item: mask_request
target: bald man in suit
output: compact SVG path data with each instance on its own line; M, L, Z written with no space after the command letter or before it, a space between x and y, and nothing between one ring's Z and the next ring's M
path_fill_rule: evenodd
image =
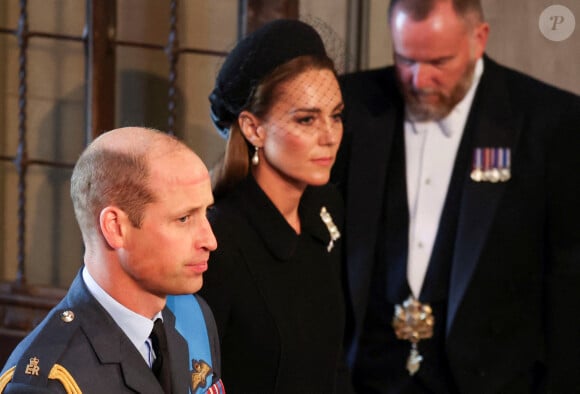
M342 83L345 101L345 133L333 177L344 192L346 203L345 249L348 294L351 308L349 354L355 387L362 393L557 393L580 392L580 331L580 314L573 312L580 297L580 175L580 98L498 64L484 54L489 29L478 0L393 0L388 11L394 50L395 66L343 76Z

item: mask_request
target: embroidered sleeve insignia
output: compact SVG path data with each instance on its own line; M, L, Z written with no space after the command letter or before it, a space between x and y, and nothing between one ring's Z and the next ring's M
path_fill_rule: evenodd
M191 390L193 394L199 387L205 387L207 384L207 377L212 373L212 369L210 365L208 365L205 361L201 360L192 360L191 383Z
M25 374L38 376L39 374L40 367L39 366L39 360L37 357L33 357L29 359L29 365L28 363L25 369Z

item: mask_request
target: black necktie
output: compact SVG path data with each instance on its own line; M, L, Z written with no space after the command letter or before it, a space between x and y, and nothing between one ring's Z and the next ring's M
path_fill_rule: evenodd
M166 394L171 394L171 380L170 361L167 346L167 342L162 320L159 318L155 320L153 329L150 336L154 353L155 351L156 358L152 366L152 370Z

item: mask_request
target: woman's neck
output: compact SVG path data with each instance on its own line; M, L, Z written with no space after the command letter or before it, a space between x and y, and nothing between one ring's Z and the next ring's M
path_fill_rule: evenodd
M252 172L257 183L278 210L298 235L301 231L301 226L298 211L300 201L307 184L300 184L293 182L288 178L281 176L277 173L273 174L266 171L261 171L255 167Z

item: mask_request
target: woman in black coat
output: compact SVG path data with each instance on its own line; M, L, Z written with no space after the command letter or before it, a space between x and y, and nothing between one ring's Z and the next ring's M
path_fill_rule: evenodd
M223 165L214 173L216 203L209 216L218 242L218 249L211 257L201 293L213 310L221 340L223 381L229 393L328 393L349 391L342 351L345 314L341 285L340 260L342 218L342 203L337 192L327 183L342 135L342 98L332 60L327 55L320 37L312 27L297 21L277 20L263 27L241 41L230 54L221 69L211 96L212 119L228 141Z

